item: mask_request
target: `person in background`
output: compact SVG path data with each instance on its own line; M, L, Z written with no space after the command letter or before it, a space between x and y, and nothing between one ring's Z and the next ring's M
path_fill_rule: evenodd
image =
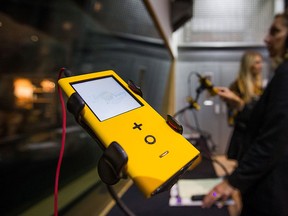
M242 144L242 138L247 126L248 120L249 122L251 112L256 102L259 98L262 93L263 87L262 75L263 59L261 54L257 52L253 51L246 51L242 56L239 70L238 75L235 81L231 84L229 88L237 97L235 97L235 101L227 100L224 96L223 99L227 104L228 110L228 124L234 127L233 130L228 147L227 154L227 158L239 160L239 153L241 152ZM218 89L224 91L220 86Z
M252 111L243 142L243 152L239 160L238 165L233 172L217 185L204 197L202 207L207 208L211 206L218 200L225 200L238 189L241 194L243 204L241 214L243 216L288 216L288 209L287 205L288 201L288 123L288 54L287 50L288 22L288 12L276 15L265 39L269 54L276 68L272 78ZM224 88L219 91L219 95L227 100L235 101L235 94L227 88Z

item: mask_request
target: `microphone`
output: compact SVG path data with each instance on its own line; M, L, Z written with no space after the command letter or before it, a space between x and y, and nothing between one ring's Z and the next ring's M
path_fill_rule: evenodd
M197 110L200 110L200 105L190 96L189 95L186 99L186 100L189 104L191 108L193 108Z
M206 77L204 77L197 73L198 79L199 77L200 86L197 90L198 93L199 91L199 94L202 90L207 89L207 91L211 94L209 95L214 96L218 94L218 89L214 87L211 81Z

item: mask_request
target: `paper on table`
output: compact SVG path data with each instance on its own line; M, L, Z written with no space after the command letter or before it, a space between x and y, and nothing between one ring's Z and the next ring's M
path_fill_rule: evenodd
M190 198L194 195L202 195L206 194L216 185L222 181L222 178L209 178L205 179L181 179L171 188L170 192L170 196L169 205L172 206L183 206L188 205L193 206L202 205L202 201L195 201ZM234 204L234 200L229 200L224 203L228 205Z
M183 198L186 197L191 198L193 194L194 195L197 195L206 194L216 185L222 181L222 178L210 178L208 179L187 179L179 180L177 184L178 184L178 186L179 196Z

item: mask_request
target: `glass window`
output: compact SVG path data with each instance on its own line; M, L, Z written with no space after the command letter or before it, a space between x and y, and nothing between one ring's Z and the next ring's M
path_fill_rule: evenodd
M57 79L60 68L65 67L71 70L73 75L111 69L118 73L126 82L129 78L141 87L145 98L156 110L161 110L163 103L163 98L168 78L170 62L169 55L142 1L120 0L48 0L1 0L0 17L0 165L1 204L0 215L13 214L19 215L23 211L44 198L53 195L54 179L61 143L61 123L62 117L57 88ZM76 124L74 118L71 114L67 114L67 138L60 178L60 188L87 172L96 168L98 160L102 153L100 148L86 132Z

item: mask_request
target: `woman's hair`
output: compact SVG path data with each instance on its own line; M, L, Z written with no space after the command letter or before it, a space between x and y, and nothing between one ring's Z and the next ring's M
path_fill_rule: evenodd
M288 9L286 9L283 13L279 13L274 16L274 18L280 18L278 17L283 18L284 22L284 25L288 27Z
M241 59L241 61L237 79L236 80L236 85L237 85L240 92L241 96L245 103L250 102L253 97L258 96L261 94L262 88L262 73L259 73L253 74L252 67L255 62L257 57L263 58L261 54L257 52L253 51L249 51L245 52Z
M272 68L276 69L284 60L288 61L288 38L286 38L285 45L284 50L283 48L283 53L279 56L274 56L272 59ZM283 23L286 28L288 28L288 9L286 9L283 13L279 13L274 16L274 20L275 19L279 18L283 20Z

